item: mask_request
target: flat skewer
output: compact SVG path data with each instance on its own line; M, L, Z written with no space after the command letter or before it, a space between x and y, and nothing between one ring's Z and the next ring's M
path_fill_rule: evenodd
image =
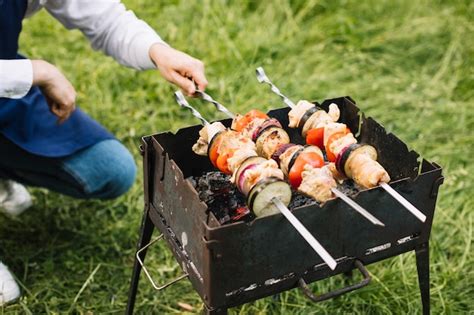
M425 222L426 216L419 210L415 207L389 185L386 183L380 183L379 185L388 193L401 204L411 213L422 222ZM267 76L264 71L262 67L258 67L256 70L257 76L257 80L261 83L268 83L271 87L271 91L280 96L289 107L292 108L296 105L280 92L280 91L271 81Z
M331 190L334 194L360 214L363 216L375 225L377 225L385 227L385 224L383 223L369 212L350 198L346 195L336 188L332 188Z
M176 91L174 94L177 102L180 106L185 108L191 111L192 115L200 120L202 125L209 125L210 123L194 108L189 104L184 96L181 91Z
M416 217L422 222L426 222L426 215L425 215L408 201L407 199L402 196L395 190L389 185L386 183L380 183L380 186L394 198Z
M363 216L368 220L375 225L386 226L382 222L371 214L365 209L347 196L342 192L336 188L331 188L332 192L343 201L356 211ZM234 114L222 105L220 103L218 108L216 105L217 110L227 114L228 113L232 113L232 118L236 116ZM202 99L210 102L215 105L217 102L212 99L212 97L206 94L207 95L206 99ZM261 73L264 74L263 69Z
M217 110L222 112L226 114L228 117L233 118L236 116L224 106L218 102L214 100L211 96L204 92L200 90L196 90L195 94L199 96L202 99L213 104L217 109Z
M276 207L292 225L297 231L301 235L328 266L333 270L336 268L337 262L314 237L302 224L291 212L280 200L274 197L271 200ZM199 119L204 126L210 124L207 120L203 118L201 114L187 102L182 92L178 91L173 94L175 94L175 98L178 104L183 107L191 111L194 116Z
M302 224L290 211L280 200L274 197L272 201L278 209L287 219L306 241L332 270L336 269L337 262Z
M290 99L283 94L281 92L278 87L276 87L273 83L267 76L264 71L263 67L258 67L256 70L257 80L261 83L266 83L270 86L272 91L276 94L281 97L283 101L288 107L293 108L296 106Z

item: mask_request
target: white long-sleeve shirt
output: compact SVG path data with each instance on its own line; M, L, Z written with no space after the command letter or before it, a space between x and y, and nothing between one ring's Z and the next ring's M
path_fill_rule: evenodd
M32 15L43 7L54 17L62 23L67 29L79 29L88 39L94 49L102 51L117 60L120 64L140 70L156 68L149 56L149 48L156 43L165 43L149 25L136 17L132 11L127 10L120 0L28 0L27 17ZM31 87L33 79L33 73L31 61L27 60L0 60L0 97L15 98L21 98L27 94Z

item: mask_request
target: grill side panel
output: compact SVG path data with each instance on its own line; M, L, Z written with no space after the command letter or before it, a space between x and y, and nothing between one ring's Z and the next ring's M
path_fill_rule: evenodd
M180 169L154 137L148 137L144 139L152 149L146 161L149 165L145 168L154 172L144 179L148 181L145 186L149 188L148 198L146 202L150 204L150 217L154 223L164 235L174 255L184 272L189 273L189 278L197 292L203 297L207 294L204 289L210 286L204 282L208 279L205 257L209 252L203 241L205 234L205 226L208 218L206 205L200 201L197 193L189 181L184 178Z

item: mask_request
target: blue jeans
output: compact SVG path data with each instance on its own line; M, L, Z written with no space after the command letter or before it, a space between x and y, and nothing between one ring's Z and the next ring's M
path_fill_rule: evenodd
M69 156L58 158L43 157L32 154L22 149L0 134L0 178L13 180L28 186L39 186L67 195L77 198L90 199L88 198L109 199L115 198L125 193L132 185L136 176L136 166L133 158L129 151L117 140L105 140Z

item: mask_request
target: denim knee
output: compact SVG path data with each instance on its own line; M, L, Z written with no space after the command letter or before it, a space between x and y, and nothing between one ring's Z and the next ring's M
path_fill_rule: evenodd
M128 191L133 184L135 179L137 170L135 162L130 152L117 140L104 140L72 156L64 161L64 167L81 183L83 194L82 198L89 198L110 199L118 197Z

